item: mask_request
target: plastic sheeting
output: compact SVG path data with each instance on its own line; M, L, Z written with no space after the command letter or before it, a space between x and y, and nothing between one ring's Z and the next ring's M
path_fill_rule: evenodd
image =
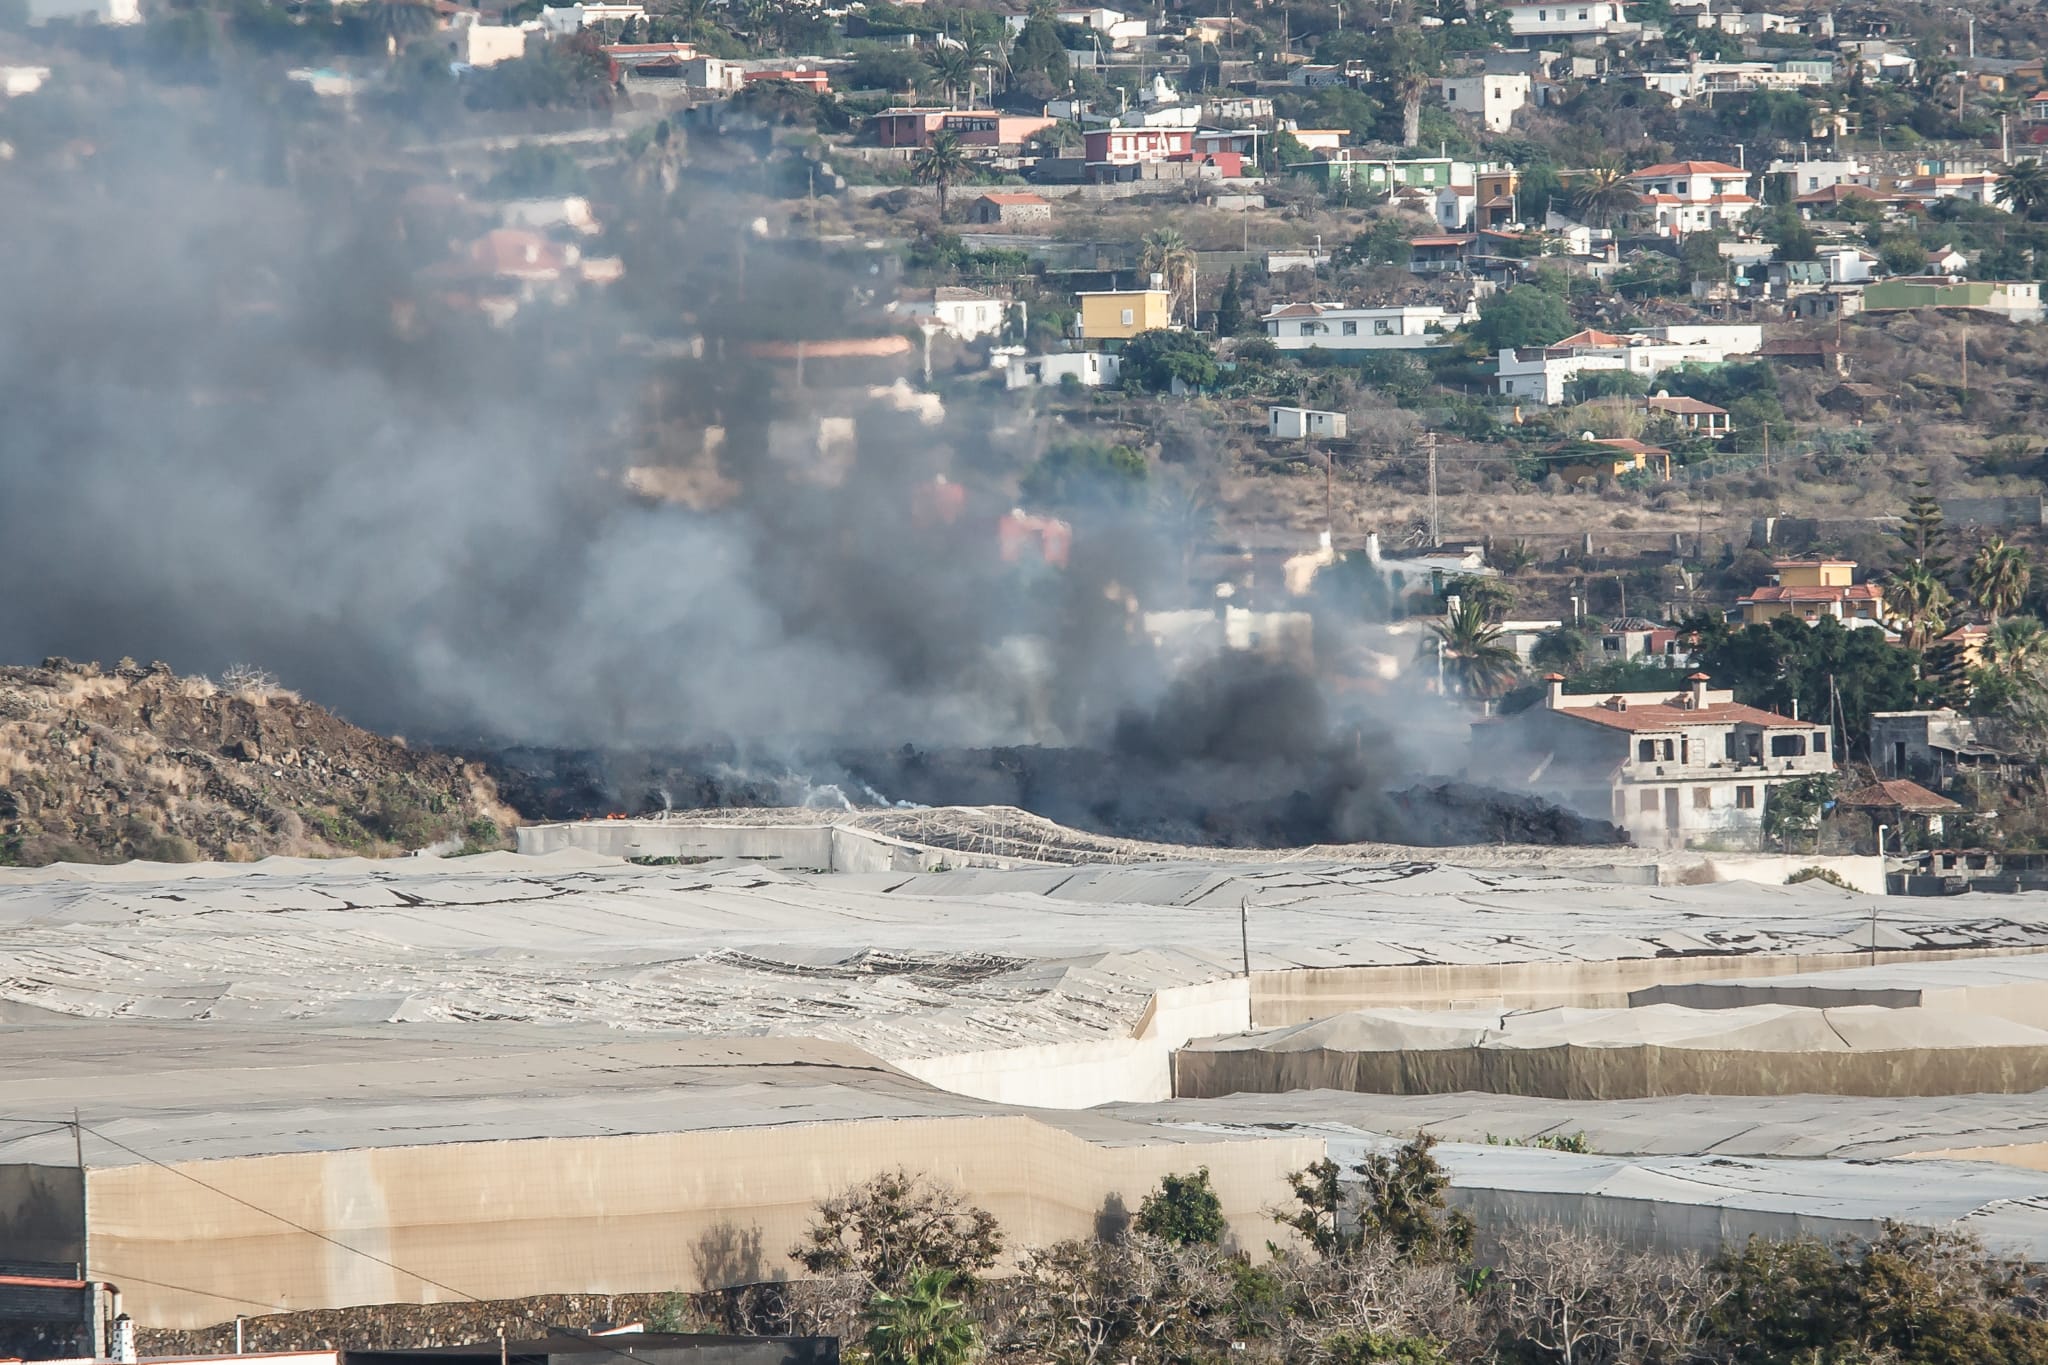
M2048 1086L2048 1032L1996 1018L1937 1011L1863 1006L1825 1010L1769 1005L1710 1011L1659 1005L1627 1010L1549 1010L1499 1016L1470 1012L1366 1011L1269 1032L1197 1042L1175 1054L1175 1094L1192 1097L1321 1089L1406 1094L1470 1091L1594 1100L1674 1094L1757 1095L1810 1093L1884 1096L2030 1092Z

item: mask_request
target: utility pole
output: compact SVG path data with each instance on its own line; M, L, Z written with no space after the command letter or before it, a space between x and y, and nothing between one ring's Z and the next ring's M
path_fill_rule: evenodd
M1767 474L1771 471L1770 445L1770 431L1768 422L1762 423L1763 457L1764 467Z
M1442 543L1439 511L1438 486L1437 435L1433 430L1423 436L1427 458L1428 498L1428 526L1432 550Z
M1961 390L1966 395L1968 391L1968 335L1966 330L1962 334L1961 349Z

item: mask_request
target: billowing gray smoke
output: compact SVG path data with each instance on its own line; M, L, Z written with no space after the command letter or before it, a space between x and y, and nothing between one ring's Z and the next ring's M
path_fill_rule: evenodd
M270 145L269 115L220 97L180 95L174 105L79 107L81 150L0 164L0 550L0 656L163 659L188 672L253 661L358 721L423 737L627 745L682 738L814 735L984 741L1062 735L1108 719L1152 684L1105 583L1146 592L1154 549L1128 526L1080 548L1072 573L1027 575L997 559L991 504L954 526L913 525L913 488L988 443L988 413L956 413L936 429L881 402L861 412L859 461L837 487L810 483L769 458L767 428L816 394L794 394L787 366L741 359L746 337L843 334L861 279L802 250L753 239L730 198L686 193L627 247L628 274L607 304L529 313L505 331L432 308L421 275L450 245L425 236L360 153L329 147L337 164ZM727 432L721 473L740 487L736 502L708 514L632 498L619 475L714 424ZM704 360L648 362L622 336L703 333Z
M553 747L532 771L533 812L653 805L664 783L698 804L731 798L715 774L823 766L855 788L925 802L1007 800L1104 828L1241 843L1372 837L1511 837L1511 831L1407 816L1384 788L1409 765L1378 727L1327 717L1311 683L1283 673L1205 673L1170 690L1135 607L1179 605L1181 557L1140 514L1104 508L1085 519L1064 569L1004 563L993 532L1006 472L1044 441L1006 404L953 406L942 425L816 374L799 390L787 364L747 359L750 341L873 334L869 277L801 244L767 241L749 225L759 206L689 181L674 199L620 205L625 276L606 301L528 310L507 330L435 302L432 271L458 235L404 198L423 156L375 144L367 128L193 91L149 94L104 77L80 99L49 91L0 110L0 135L17 143L0 175L0 658L160 658L193 673L253 662L359 723L455 745ZM859 408L856 458L828 480L776 449L774 422L846 413ZM629 467L676 467L717 429L720 497L684 505L629 493ZM625 795L617 754L701 748ZM959 516L918 516L919 492L943 472L973 491ZM557 801L568 746L603 752L576 799ZM649 360L697 336L699 357Z

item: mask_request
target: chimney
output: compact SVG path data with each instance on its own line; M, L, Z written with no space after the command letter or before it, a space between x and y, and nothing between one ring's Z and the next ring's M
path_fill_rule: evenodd
M129 1315L122 1313L114 1319L110 1351L111 1358L123 1365L135 1365L137 1358L134 1324Z
M1365 553L1367 561L1373 564L1377 564L1381 561L1380 540L1377 532L1368 532L1365 538Z
M1556 672L1551 672L1544 675L1543 679L1547 686L1546 705L1550 710L1556 710L1562 707L1564 675Z
M1706 693L1709 676L1703 672L1696 672L1688 676L1690 691L1688 704L1690 709L1703 710L1707 706Z

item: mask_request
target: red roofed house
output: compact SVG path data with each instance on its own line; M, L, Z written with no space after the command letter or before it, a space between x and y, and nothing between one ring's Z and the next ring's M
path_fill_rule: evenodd
M1744 625L1766 623L1780 616L1793 615L1812 625L1822 616L1832 616L1846 626L1883 626L1883 590L1878 584L1853 582L1856 562L1852 560L1780 560L1773 564L1775 583L1757 588L1739 600Z
M1694 673L1676 693L1566 694L1561 675L1550 674L1546 702L1511 715L1487 718L1474 726L1475 780L1539 794L1584 813L1613 820L1643 847L1682 847L1697 839L1754 846L1760 839L1768 788L1789 780L1834 772L1830 728L1734 702L1732 691L1708 689L1706 674Z
M1730 412L1726 409L1694 398L1660 393L1640 400L1647 417L1652 421L1664 419L1691 433L1710 439L1717 439L1729 433Z
M808 88L822 95L829 90L829 74L821 69L800 66L791 68L779 68L746 71L742 77L743 85L765 81L781 81Z
M1679 238L1690 232L1737 225L1758 205L1749 191L1749 173L1738 167L1715 161L1686 161L1653 165L1629 174L1626 182L1641 198L1644 207L1653 213L1657 232Z

